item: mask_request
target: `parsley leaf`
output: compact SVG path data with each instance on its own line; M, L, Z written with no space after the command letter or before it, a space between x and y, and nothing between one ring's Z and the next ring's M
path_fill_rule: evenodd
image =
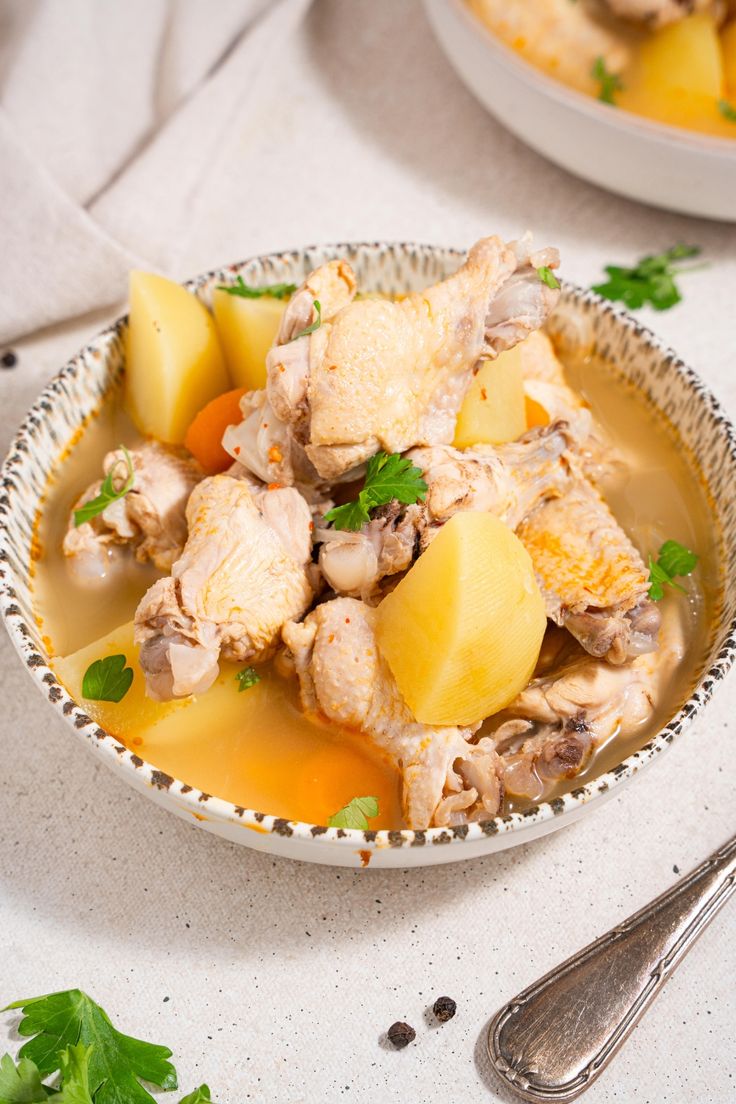
M608 70L604 56L598 56L594 61L591 73L593 79L599 82L600 86L597 98L601 101L615 106L614 94L622 90L624 86L618 74L612 73Z
M736 108L728 101L724 99L718 100L718 109L722 116L728 121L732 123L736 123Z
M60 1054L61 1082L61 1092L53 1097L54 1104L93 1104L89 1083L89 1068L90 1056L94 1048L80 1043L70 1047Z
M243 692L260 682L261 678L253 667L249 666L236 673L235 677L239 685L239 692Z
M543 266L537 269L538 276L543 283L551 289L555 290L560 288L560 283L549 266Z
M41 1076L37 1067L34 1062L27 1058L21 1058L17 1066L13 1061L10 1054L5 1054L0 1060L0 1104L39 1104L46 1101L48 1097L48 1093L41 1081Z
M313 306L317 316L316 320L309 326L295 334L291 341L296 340L301 337L306 336L316 331L322 325L321 310L321 305L319 301L315 299L313 302Z
M241 275L237 275L235 285L217 285L217 290L221 290L231 295L251 299L266 297L281 299L289 298L296 289L297 285L288 283L279 283L257 287L246 285Z
M88 700L101 701L108 701L119 703L128 691L133 681L134 673L132 667L126 667L127 657L122 654L115 654L93 662L87 669L83 677L82 688L82 696Z
M361 830L369 829L368 818L377 817L379 810L378 800L373 796L355 797L345 806L336 813L328 818L328 826L339 828L353 828Z
M605 282L594 286L591 290L612 301L620 300L631 309L638 309L648 303L656 310L668 310L682 299L674 277L687 269L678 267L672 262L699 255L700 249L695 246L677 245L660 254L644 256L634 267L610 266L604 267L609 279Z
M335 528L344 530L357 531L370 520L370 511L395 499L404 505L424 501L428 487L423 478L421 469L413 465L410 460L399 455L379 452L368 461L363 488L355 501L332 509L325 514L325 520L333 522Z
M62 1054L77 1042L92 1048L87 1054L89 1065L88 1081L96 1104L155 1104L153 1098L141 1084L142 1080L165 1089L177 1089L176 1070L168 1060L171 1050L120 1033L114 1028L105 1012L81 990L73 989L9 1004L6 1009L21 1009L24 1014L18 1029L20 1035L32 1037L20 1048L19 1056L34 1062L42 1076L48 1076L62 1067Z
M112 467L103 481L100 491L96 497L74 510L74 524L76 528L101 513L112 503L124 497L132 488L134 484L134 471L132 459L128 450L121 445L127 467L127 477L119 490L115 490L114 482L116 470L121 461L117 461Z
M675 578L689 576L697 564L699 559L698 555L688 549L677 541L668 540L660 548L658 558L656 562L650 554L649 559L650 581L649 597L655 601L660 601L664 596L664 589L667 585L684 593L684 589L679 583L675 582Z
M211 1100L210 1091L207 1085L203 1084L182 1099L178 1104L211 1104Z

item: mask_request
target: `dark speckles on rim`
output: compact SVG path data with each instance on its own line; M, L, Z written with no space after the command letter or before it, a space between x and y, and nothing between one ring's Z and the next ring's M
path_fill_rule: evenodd
M198 816L206 802L208 825L251 822L265 832L310 841L316 846L339 845L352 854L357 842L376 848L424 847L431 843L456 842L452 857L461 857L469 844L551 821L595 797L601 798L658 756L700 711L733 662L736 638L736 437L728 418L698 376L620 306L599 299L594 293L563 285L563 299L582 327L589 326L593 345L614 363L621 375L676 424L686 449L705 475L714 512L724 534L720 556L729 588L717 604L707 672L678 715L639 751L610 772L553 801L499 818L448 829L365 832L338 830L295 822L236 806L173 779L142 760L98 726L55 680L34 620L27 571L33 534L33 517L58 454L118 386L123 373L123 336L128 320L123 317L83 348L53 379L29 413L12 443L0 477L0 507L7 511L0 519L0 598L6 625L18 652L52 704L107 762L114 762L129 777L133 769L163 800L168 792ZM387 292L422 287L446 276L463 260L463 252L414 244L371 243L308 247L251 259L201 276L186 285L209 304L213 286L237 275L254 284L300 280L312 267L339 255L351 261L363 285Z

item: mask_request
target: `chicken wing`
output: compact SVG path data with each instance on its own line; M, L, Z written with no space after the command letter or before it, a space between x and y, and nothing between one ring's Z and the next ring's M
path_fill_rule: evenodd
M656 648L660 621L658 607L648 599L649 573L639 553L616 520L598 491L586 480L580 478L564 496L541 503L521 524L517 533L530 555L545 599L548 618L568 629L591 655L602 657L615 664Z
M129 452L133 468L133 486L125 496L114 501L100 514L77 527L72 514L63 543L63 551L78 578L91 581L104 576L109 567L110 557L116 546L129 546L141 563L150 559L160 570L169 570L183 548L187 533L185 510L190 493L204 475L194 459L185 459L156 442L150 441ZM108 452L103 461L104 476L112 475L113 488L119 492L125 484L128 476L127 462L122 449ZM75 510L100 494L102 481L95 481L75 504Z
M355 285L347 265L325 277L321 268L311 275L287 307L279 337L267 360L268 381L265 394L252 397L244 405L245 421L229 428L223 439L224 448L266 482L297 483L339 480L379 451L402 452L415 445L449 443L453 437L456 415L478 359L496 356L542 324L559 295L538 277L538 268L558 265L557 250L532 251L526 239L508 245L492 236L477 242L456 274L421 293L414 293L397 302L385 299L350 300ZM324 286L330 291L318 314L313 288ZM314 295L312 313L304 314L306 296ZM298 326L307 321L312 332L302 333Z
M293 487L255 493L247 481L220 475L206 479L194 489L185 512L190 532L180 558L173 564L171 576L157 581L140 602L135 617L135 641L141 646L140 664L146 678L147 694L159 701L206 691L217 675L219 656L236 661L267 658L274 648L284 621L303 615L314 597L316 580L311 562L311 516L307 503Z
M350 598L338 598L318 606L302 623L289 622L283 628L283 639L292 657L299 678L302 705L307 713L319 714L340 725L360 731L387 754L402 773L404 815L408 826L415 829L493 816L500 807L503 795L498 773L498 760L491 739L482 740L477 744L467 743L474 729L422 725L417 722L404 701L390 671L377 646L374 629L376 610Z

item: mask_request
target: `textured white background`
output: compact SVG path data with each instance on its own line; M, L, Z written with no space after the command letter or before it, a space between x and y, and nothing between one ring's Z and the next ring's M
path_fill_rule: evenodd
M99 766L37 695L3 635L0 820L0 1002L74 985L96 996L124 1030L173 1047L183 1090L207 1079L219 1104L354 1100L430 1104L437 1101L508 1100L486 1071L481 1040L487 1020L506 998L671 884L733 831L736 682L729 678L699 723L649 772L585 820L539 842L475 862L411 872L348 872L281 861L224 843L156 808ZM710 267L684 280L686 302L667 314L644 318L694 366L736 415L735 340L736 235L732 227L668 215L621 200L577 181L525 149L470 98L446 63L415 0L318 0L307 19L285 43L257 106L235 120L207 179L206 202L197 203L176 260L182 276L257 252L316 241L399 238L466 246L488 231L514 236L530 225L540 240L560 245L565 276L585 285L596 281L605 262L624 261L684 239L702 245ZM721 914L587 1099L593 1104L725 1104L736 1099L735 904ZM3 446L42 383L104 320L101 314L19 343L19 365L0 377ZM417 1026L417 1042L401 1054L381 1046L380 1034L398 1017ZM457 1018L442 1027L428 1026L424 1011L441 992L458 1000Z

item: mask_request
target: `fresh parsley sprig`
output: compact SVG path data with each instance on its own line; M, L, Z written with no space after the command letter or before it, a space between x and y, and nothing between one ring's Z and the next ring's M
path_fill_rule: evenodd
M169 1049L119 1033L103 1009L80 990L75 989L11 1003L3 1011L22 1009L23 1015L17 1032L29 1038L20 1049L17 1064L8 1053L0 1059L0 1104L42 1104L50 1099L59 1104L157 1104L143 1083L151 1084L170 1092L177 1089L177 1077ZM205 1083L180 1100L179 1104L212 1104L209 1087ZM51 1086L44 1082L55 1074L59 1075L58 1084Z
M235 677L238 683L238 691L242 692L250 688L260 682L261 678L253 666L249 666L236 673Z
M379 806L377 798L370 796L354 797L346 806L328 818L328 826L338 828L350 828L365 830L369 828L368 818L373 818L379 815Z
M103 481L100 491L97 496L85 503L74 511L74 525L77 527L103 512L109 505L125 496L134 487L134 468L131 456L126 447L121 445L121 449L124 454L124 459L127 469L127 476L122 487L116 491L114 484L116 469L122 461L118 460L113 465Z
M662 311L670 308L680 301L682 297L674 278L683 272L692 271L695 266L680 267L675 262L700 255L700 247L679 244L659 254L644 256L634 267L605 266L608 280L591 289L609 300L624 302L631 309L638 309L648 303L656 310Z
M678 577L685 577L690 575L698 563L699 556L675 540L668 540L661 546L657 560L650 555L649 560L650 582L649 597L656 602L664 597L664 587L669 586L685 594L685 589L674 580Z
M234 296L250 299L255 299L266 297L281 299L289 298L296 289L297 285L289 283L278 283L257 287L250 286L245 283L242 276L237 275L235 285L217 285L217 289Z
M87 700L112 702L119 703L129 690L134 678L134 673L131 667L126 666L127 660L124 654L115 654L95 661L86 669L82 683L82 696Z
M380 451L368 461L363 489L359 493L357 500L334 508L325 514L325 520L332 523L336 529L357 531L370 520L370 511L395 499L404 505L424 501L428 489L421 470L399 454L388 454Z
M609 71L604 57L602 55L595 58L591 72L593 79L599 82L598 100L615 106L615 93L623 90L623 84L618 74Z

